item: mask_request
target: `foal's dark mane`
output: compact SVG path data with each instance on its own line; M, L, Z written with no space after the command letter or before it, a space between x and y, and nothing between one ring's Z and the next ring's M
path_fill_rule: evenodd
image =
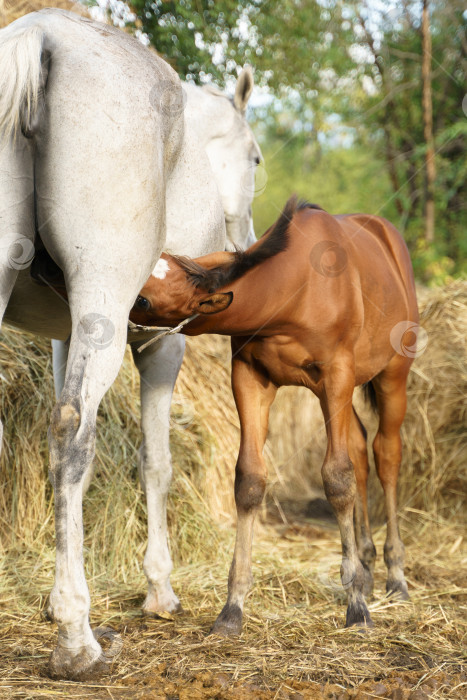
M273 227L266 232L260 240L260 245L253 249L253 246L244 251L238 249L233 253L230 261L210 269L203 267L188 257L180 256L173 256L178 264L185 272L192 285L205 290L211 293L237 280L250 270L270 258L286 250L289 243L289 225L295 213L307 208L322 210L319 206L302 200L298 201L296 195L292 195L287 202L282 212Z

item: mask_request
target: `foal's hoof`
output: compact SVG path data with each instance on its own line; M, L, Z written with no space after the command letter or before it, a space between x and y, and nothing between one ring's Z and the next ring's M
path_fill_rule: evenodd
M226 604L214 624L211 633L223 637L230 637L241 634L242 628L242 611L239 606Z
M399 600L409 600L410 597L408 591L407 583L403 580L388 580L386 584L386 590L387 594Z
M77 652L58 645L52 653L49 662L49 675L53 678L76 681L86 681L95 679L109 673L112 662L122 649L123 642L120 636L112 628L99 627L92 632L97 641L107 642L105 651L99 645L83 647Z
M367 607L363 601L356 601L358 602L349 603L347 610L345 627L350 627L355 626L363 629L368 628L372 628L374 625Z

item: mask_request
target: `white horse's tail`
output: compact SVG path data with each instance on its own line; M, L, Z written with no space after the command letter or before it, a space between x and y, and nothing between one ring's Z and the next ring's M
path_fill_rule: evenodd
M41 28L33 26L25 27L16 27L15 23L0 31L0 134L3 139L17 134L18 126L25 132L31 131L31 127L35 122L41 88L44 82L41 59L44 33Z

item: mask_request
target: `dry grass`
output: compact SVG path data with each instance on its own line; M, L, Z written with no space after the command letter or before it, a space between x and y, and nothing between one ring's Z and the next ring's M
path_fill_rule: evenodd
M412 698L464 698L467 680L465 657L467 586L462 571L467 562L467 552L459 544L462 528L424 514L403 513L403 535L407 545L407 572L412 595L410 603L389 602L381 593L384 587L384 572L381 560L376 571L376 595L370 606L377 628L365 634L342 628L345 614L338 578L340 544L336 529L304 521L289 528L283 526L265 527L255 550L254 569L256 584L247 603L246 629L240 638L227 641L206 635L224 599L231 532L222 533L216 561L178 568L173 579L177 590L182 592L185 613L173 619L142 619L139 611L143 589L142 580L107 581L97 575L89 579L93 600L92 624L109 624L122 632L125 645L111 675L101 683L79 684L52 682L45 677L45 664L56 639L54 627L40 619L39 606L50 587L52 575L52 555L39 559L33 576L32 562L9 562L11 588L1 590L0 694L2 698L34 697L149 698L351 698L379 697L408 698L418 686L426 693ZM378 550L382 548L383 532L376 532ZM420 549L419 534L423 537L424 547Z
M421 509L440 512L447 517L465 517L465 509L462 505L467 489L467 283L459 281L441 289L434 290L426 294L421 305L421 323L428 335L427 351L414 362L408 387L408 409L403 431L403 438L405 450L404 473L400 490L401 501Z

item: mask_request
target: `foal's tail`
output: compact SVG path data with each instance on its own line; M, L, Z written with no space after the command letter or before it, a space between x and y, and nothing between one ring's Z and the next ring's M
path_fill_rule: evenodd
M369 402L373 411L377 412L378 405L377 402L376 392L373 385L371 381L370 381L362 385L365 400Z
M16 22L0 31L0 135L3 140L16 135L19 127L27 137L31 135L37 123L37 115L39 104L46 79L46 73L43 69L42 61L44 33L42 29L36 26L18 26Z

